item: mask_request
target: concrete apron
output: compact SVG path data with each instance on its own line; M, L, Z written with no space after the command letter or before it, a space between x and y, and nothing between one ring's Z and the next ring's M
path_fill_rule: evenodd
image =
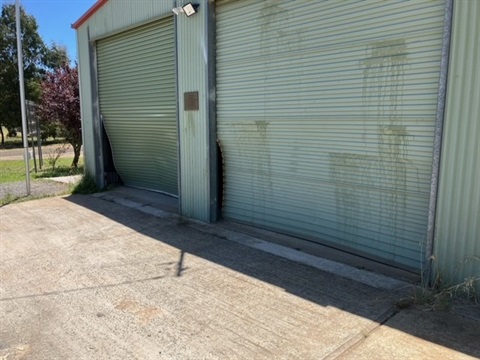
M0 359L267 359L376 358L466 358L480 355L478 340L479 323L472 319L459 319L455 314L427 312L415 309L397 312L394 307L399 295L391 289L402 283L391 282L388 290L374 284L367 285L348 278L259 250L264 242L219 228L217 235L210 229L216 226L189 221L167 211L176 208L173 203L157 207L148 201L139 202L137 195L124 189L95 195L45 199L0 207L1 228L0 251Z
M366 271L362 268L367 267L367 261L360 262L359 257L343 258L343 263L312 255L295 249L302 240L277 233L227 221L221 221L215 224L208 224L190 219L183 219L186 225L194 229L278 256L347 278L381 289L401 291L410 288L410 283L418 279L413 275L409 275L404 271L389 269L385 266L371 263L369 267L372 271ZM128 207L132 208L147 214L159 217L168 217L178 213L178 202L176 198L162 194L128 187L116 187L112 191L95 194L93 196ZM332 249L316 245L321 248L320 252L333 258L341 258L342 253L338 251L334 254ZM388 277L377 272L371 272L375 270L391 272L399 278ZM283 246L282 243L295 245L291 247ZM346 263L353 263L359 267L346 265Z

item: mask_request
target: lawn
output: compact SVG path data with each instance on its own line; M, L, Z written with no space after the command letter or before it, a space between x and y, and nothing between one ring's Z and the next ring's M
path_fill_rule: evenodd
M44 166L42 171L34 172L34 165L33 160L30 160L30 174L32 179L53 177L83 174L84 169L82 157L81 159L80 157L78 169L72 169L70 166L73 158L58 158L54 171L44 160ZM0 163L0 183L4 183L20 181L25 181L25 164L23 160L2 160Z

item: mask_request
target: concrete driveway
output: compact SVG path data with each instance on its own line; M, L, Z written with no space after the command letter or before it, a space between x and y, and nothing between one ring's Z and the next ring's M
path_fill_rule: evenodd
M0 359L355 359L466 359L480 356L480 321L453 313L426 311L420 308L397 311L395 305L400 295L394 291L377 288L230 241L212 226L206 227L153 207L143 212L129 198L114 202L94 196L71 196L51 198L0 207Z

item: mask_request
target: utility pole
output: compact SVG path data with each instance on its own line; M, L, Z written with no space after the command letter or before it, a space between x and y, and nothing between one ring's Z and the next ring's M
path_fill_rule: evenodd
M24 85L23 53L22 47L21 32L21 26L20 22L21 18L20 13L20 4L19 0L16 0L15 6L16 20L17 49L19 77L20 95L21 108L22 122L22 132L24 152L24 156L26 175L26 188L27 196L31 194L29 165L28 150L27 123L26 116L25 92Z

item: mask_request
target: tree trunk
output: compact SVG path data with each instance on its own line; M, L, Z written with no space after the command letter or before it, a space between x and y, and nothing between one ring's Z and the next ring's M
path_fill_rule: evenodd
M5 145L5 141L3 129L1 125L0 126L1 142L1 146L4 146Z

